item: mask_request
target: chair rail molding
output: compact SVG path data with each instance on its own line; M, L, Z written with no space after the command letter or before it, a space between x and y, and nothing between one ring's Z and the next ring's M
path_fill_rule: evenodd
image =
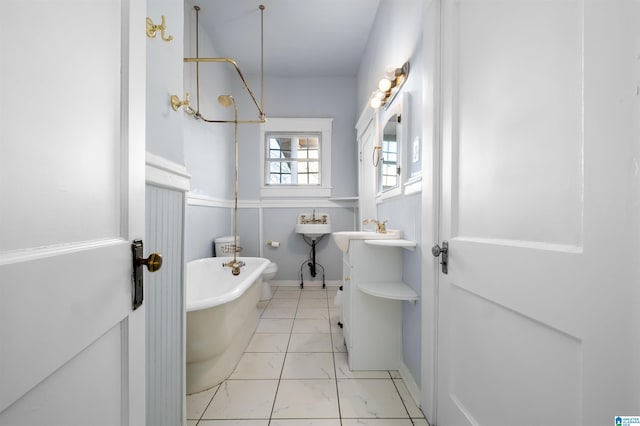
M190 188L190 182L191 176L184 165L179 164L160 156L147 152L145 161L146 167L145 172L147 184L183 192L188 192Z

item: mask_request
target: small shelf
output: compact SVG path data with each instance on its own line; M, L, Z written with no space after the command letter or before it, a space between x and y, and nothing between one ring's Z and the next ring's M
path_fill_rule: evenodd
M327 199L330 201L356 201L360 198L357 196L348 196L346 197L331 197Z
M415 303L418 299L417 293L411 288L403 282L366 282L358 284L358 287L361 291L370 295L382 298L394 300L406 300Z
M395 247L400 247L411 251L415 250L417 244L416 242L403 239L375 239L371 240L364 240L364 243L368 245L380 246Z

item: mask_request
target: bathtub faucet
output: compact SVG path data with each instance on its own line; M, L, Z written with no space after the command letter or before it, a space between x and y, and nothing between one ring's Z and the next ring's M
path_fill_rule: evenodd
M241 271L240 268L244 267L245 265L245 261L232 260L223 264L224 267L231 267L232 269L232 274L235 276L239 275Z

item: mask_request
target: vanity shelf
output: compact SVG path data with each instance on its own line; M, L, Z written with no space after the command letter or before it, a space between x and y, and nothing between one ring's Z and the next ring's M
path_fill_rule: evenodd
M371 240L364 240L364 244L370 245L390 247L400 247L411 251L415 250L416 242L403 239L375 239Z
M415 291L403 282L402 273L403 253L406 246L415 247L415 243L397 238L385 239L350 239L348 249L343 248L343 275L341 317L350 370L398 370L402 364L402 317L403 301L417 301L418 297ZM376 244L383 241L388 244Z
M417 293L411 288L403 282L393 281L389 282L363 282L358 284L359 290L367 294L385 299L409 301L415 303L418 299Z

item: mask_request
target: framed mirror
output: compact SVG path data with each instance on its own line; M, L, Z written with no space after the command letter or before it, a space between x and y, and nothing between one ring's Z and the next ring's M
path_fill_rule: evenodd
M406 147L408 107L408 95L404 94L400 94L392 105L383 113L380 121L379 140L377 145L374 149L374 159L377 159L377 198L382 199L397 195L402 193L402 185L404 169L404 154Z

